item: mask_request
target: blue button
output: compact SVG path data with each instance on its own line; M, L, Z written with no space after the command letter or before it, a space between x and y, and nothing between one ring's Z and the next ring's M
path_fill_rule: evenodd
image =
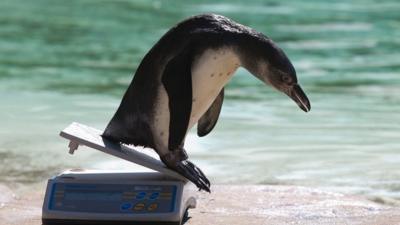
M149 198L149 199L153 200L158 198L159 194L158 192L155 192L151 194Z
M142 199L146 196L146 192L141 192L136 195L136 199Z
M120 207L121 210L123 211L131 209L133 205L130 203L123 203Z

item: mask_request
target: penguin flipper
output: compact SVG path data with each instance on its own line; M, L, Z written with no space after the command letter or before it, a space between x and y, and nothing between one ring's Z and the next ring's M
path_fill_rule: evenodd
M201 118L199 119L197 127L197 133L199 137L202 137L208 134L215 126L219 117L219 115L221 110L224 97L224 89L222 89L219 94L214 101L207 111L203 114Z
M189 123L192 107L192 89L191 66L192 57L189 50L184 50L168 62L162 76L162 82L168 94L170 115L168 148L172 151L180 147L186 135Z

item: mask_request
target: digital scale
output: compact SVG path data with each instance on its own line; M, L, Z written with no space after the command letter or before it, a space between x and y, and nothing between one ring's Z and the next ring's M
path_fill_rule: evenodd
M77 123L72 123L59 134L70 141L69 148L72 155L79 145L83 145L146 167L158 172L124 172L77 170L70 170L48 180L42 211L42 221L43 225L64 224L130 224L134 225L141 224L162 224L181 225L187 215L187 210L196 207L195 186L182 176L166 167L160 160L125 145L111 142L101 136L102 132L96 129Z

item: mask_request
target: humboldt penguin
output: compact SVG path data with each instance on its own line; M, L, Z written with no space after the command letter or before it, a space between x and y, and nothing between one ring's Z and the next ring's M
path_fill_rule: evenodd
M189 160L183 144L187 133L197 122L197 132L199 136L205 136L212 130L218 120L224 96L224 87L234 74L238 67L243 67L263 82L284 93L294 100L301 109L307 112L311 109L309 100L299 85L294 67L283 51L267 36L221 15L207 14L190 17L168 30L143 58L125 94L119 107L104 131L103 136L115 142L143 146L153 148L166 166L182 175L192 182L201 190L210 191L210 182L201 170Z

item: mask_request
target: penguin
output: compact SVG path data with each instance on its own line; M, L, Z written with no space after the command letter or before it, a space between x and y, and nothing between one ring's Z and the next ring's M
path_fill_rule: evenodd
M287 95L296 102L299 107L307 113L311 108L309 100L298 83L294 67L283 51L269 38L263 34L223 16L214 14L203 14L188 18L170 29L150 50L143 58L132 80L123 97L119 107L104 131L103 137L115 142L131 145L149 147L155 150L164 164L169 168L184 176L202 190L210 192L210 182L201 170L189 160L183 144L188 130L197 124L197 135L202 137L208 134L215 126L220 113L224 97L224 87L239 67L243 67L264 83L271 86Z

